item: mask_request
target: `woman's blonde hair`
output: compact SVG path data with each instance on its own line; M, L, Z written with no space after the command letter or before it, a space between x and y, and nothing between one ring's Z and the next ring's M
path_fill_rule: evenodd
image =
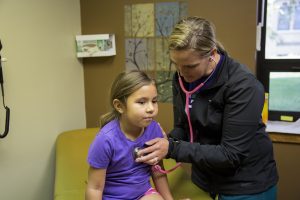
M151 78L144 72L139 70L133 70L129 71L125 71L119 74L115 79L112 85L110 92L110 101L111 111L105 114L100 117L100 126L101 128L111 121L115 119L119 119L120 118L120 114L114 107L113 103L114 99L115 99L119 100L122 104L126 105L127 98L133 93L139 89L140 88L146 85L155 84L155 81Z
M216 40L215 32L215 28L213 24L206 19L194 16L195 17L188 17L178 22L175 26L168 40L169 44L169 50L186 50L191 49L195 50L199 52L201 56L205 57L210 55L211 51L215 48L218 50L224 51L224 48L221 43Z

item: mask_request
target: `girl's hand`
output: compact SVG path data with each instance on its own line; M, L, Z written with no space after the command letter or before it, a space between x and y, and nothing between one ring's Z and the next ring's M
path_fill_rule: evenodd
M160 161L167 155L169 146L169 141L165 138L155 138L145 143L150 147L147 147L138 151L137 156L138 154L138 159L137 157L136 162L142 162L151 165L155 165Z

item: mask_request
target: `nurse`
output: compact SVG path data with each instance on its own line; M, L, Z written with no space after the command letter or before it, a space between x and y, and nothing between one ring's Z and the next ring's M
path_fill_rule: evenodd
M219 200L276 200L278 176L276 164L274 159L272 143L265 129L265 125L262 121L261 115L264 102L264 89L262 85L250 71L247 67L229 56L221 44L217 41L213 24L204 18L196 17L189 17L178 22L169 38L169 47L171 63L178 69L173 78L174 129L169 133L169 139L156 138L145 143L150 146L137 153L143 156L136 159L137 162L142 162L152 165L165 158L172 158L178 162L192 163L192 181L200 188L208 192L214 200L217 195Z

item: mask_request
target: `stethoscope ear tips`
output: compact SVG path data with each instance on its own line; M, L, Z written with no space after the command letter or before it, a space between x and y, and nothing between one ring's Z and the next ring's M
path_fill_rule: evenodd
M217 64L216 60L212 57L214 56L210 56L209 59L210 62L212 62L212 61L216 63Z

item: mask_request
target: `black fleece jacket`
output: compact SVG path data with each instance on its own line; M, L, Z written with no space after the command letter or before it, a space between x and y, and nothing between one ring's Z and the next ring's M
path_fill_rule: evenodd
M190 143L188 122L185 112L185 95L180 88L178 81L178 74L175 73L173 80L174 129L170 133L170 141L168 157L172 158L179 162L192 163L192 181L199 187L212 194L250 194L262 192L266 190L277 183L278 179L278 175L275 161L273 155L273 150L272 143L265 130L265 125L262 123L261 116L264 100L264 89L262 85L250 71L246 67L229 57L225 52L221 52L223 59L221 65L219 66L213 79L208 86L202 88L200 92L192 95L193 101L190 113L194 136L194 142ZM180 141L174 143L174 139Z

